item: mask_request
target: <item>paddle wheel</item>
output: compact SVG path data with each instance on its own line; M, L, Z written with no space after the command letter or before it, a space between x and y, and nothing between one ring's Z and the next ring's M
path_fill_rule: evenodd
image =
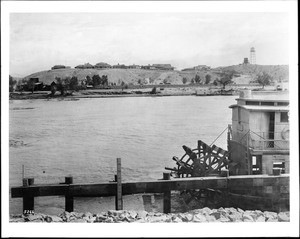
M186 177L198 177L219 176L223 170L228 170L229 164L228 151L214 145L210 146L199 139L197 149L192 149L184 145L182 146L185 152L185 154L180 158L174 156L173 159L176 163L177 167L171 168L166 167L165 169L170 170L172 176L185 178ZM221 191L217 191L213 189L207 189L203 190L186 190L181 193L187 205L193 200L199 203L203 203L203 206L207 206L211 203L214 205L219 205L223 200L223 195Z
M228 169L229 162L228 155L227 151L214 145L211 147L202 141L200 139L198 142L198 146L196 149L192 149L184 145L182 146L185 152L185 153L180 159L174 155L173 160L176 161L177 167L173 168L166 168L167 170L171 170L173 175L176 177L202 177L211 176L215 175L215 176L220 174L222 169Z

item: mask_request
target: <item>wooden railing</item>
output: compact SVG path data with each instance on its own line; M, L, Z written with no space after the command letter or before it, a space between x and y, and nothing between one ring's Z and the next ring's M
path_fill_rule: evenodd
M171 210L171 190L180 191L194 189L217 189L226 192L244 190L250 190L257 191L258 189L266 193L265 198L271 201L277 198L280 198L281 188L284 187L289 187L289 175L270 176L266 175L246 175L223 177L196 177L172 179L165 173L163 179L161 180L142 182L129 182L121 183L121 191L122 195L126 195L148 193L164 193L164 212L168 214ZM37 185L34 184L34 179L30 178L23 179L23 186L11 188L11 198L23 198L23 211L34 211L34 198L44 196L65 196L65 210L70 212L74 210L74 197L97 197L118 196L120 201L120 195L118 195L118 182L91 184L73 184L73 177L66 177L64 183L59 184ZM272 194L268 194L270 191L270 187ZM123 208L115 208L119 210Z
M264 150L270 149L283 150L289 150L289 140L287 139L283 139L282 137L282 133L280 132L254 132L250 131L250 139L249 146L255 149ZM273 134L273 138L270 139L269 134Z

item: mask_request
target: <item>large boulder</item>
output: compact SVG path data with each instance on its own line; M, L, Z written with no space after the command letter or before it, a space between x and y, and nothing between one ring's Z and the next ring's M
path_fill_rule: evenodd
M283 212L280 212L278 215L278 221L281 222L289 222L290 220L290 219L287 213Z
M264 214L265 217L267 221L272 221L276 220L277 221L278 214L274 212L265 211Z
M137 211L137 218L145 218L148 214L148 212L144 211Z
M63 219L61 217L53 215L48 215L45 217L45 221L48 222L63 222Z
M207 220L205 216L201 214L195 214L193 220L193 222L207 222Z

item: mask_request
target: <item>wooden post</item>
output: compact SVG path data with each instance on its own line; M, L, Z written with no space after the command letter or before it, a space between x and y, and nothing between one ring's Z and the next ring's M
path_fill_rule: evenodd
M163 175L163 180L170 180L170 173L164 172Z
M227 141L229 141L231 137L230 130L231 132L231 126L232 125L228 124L227 137Z
M122 188L121 171L121 158L117 158L117 178L116 176L117 181L117 185L116 200L115 199L116 206L116 210L123 210L123 205L122 192Z
M23 164L22 166L22 179L24 179L25 175L25 169Z
M253 174L252 160L252 156L251 156L249 147L250 135L250 131L249 129L246 139L247 139L246 143L247 141L247 149L246 153L248 162L248 174L251 175Z
M29 196L25 196L24 198L23 196L23 214L33 214L34 212L34 197ZM34 178L23 178L23 186L26 187L27 187L34 184Z
M166 189L164 193L163 200L163 213L170 213L171 211L171 191L168 189ZM163 180L170 180L170 173L163 173Z
M73 196L70 196L68 192L65 196L65 211L69 212L73 212L74 210L74 200ZM65 177L65 184L73 184L73 177Z
M224 169L220 171L220 176L223 177L229 177L229 170L228 169Z

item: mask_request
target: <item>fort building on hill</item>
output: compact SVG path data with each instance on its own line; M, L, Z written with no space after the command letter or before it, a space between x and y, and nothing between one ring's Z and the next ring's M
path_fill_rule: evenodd
M103 68L111 68L113 67L109 64L104 62L99 62L101 63L97 63L94 67L95 68L101 69L101 68L105 69Z
M206 65L197 65L199 66L195 66L191 68L187 68L181 70L183 71L187 71L198 70L202 71L200 70L206 71L211 70L211 67Z
M67 69L72 68L70 66L58 65L53 65L55 66L51 67L51 70L62 69Z

